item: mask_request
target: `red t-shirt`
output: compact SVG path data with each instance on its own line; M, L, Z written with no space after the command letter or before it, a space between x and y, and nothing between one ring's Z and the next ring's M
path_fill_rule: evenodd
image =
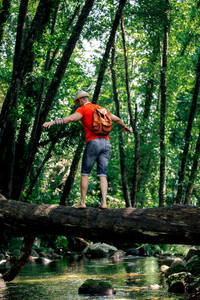
M95 104L89 103L86 104L80 107L75 111L79 113L84 117L81 120L82 123L84 127L85 132L86 142L90 141L97 138L104 138L108 140L109 140L109 136L98 136L96 135L91 131L92 127L93 113L95 108L103 108Z

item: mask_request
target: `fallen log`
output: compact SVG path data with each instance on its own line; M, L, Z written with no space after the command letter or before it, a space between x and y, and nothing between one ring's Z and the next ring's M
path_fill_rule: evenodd
M29 234L36 236L43 234L52 234L70 236L77 236L94 241L110 242L115 243L124 242L151 243L155 244L166 243L177 244L200 245L200 208L188 206L176 206L160 208L156 208L136 209L132 208L110 209L102 210L98 208L93 208L79 209L71 207L67 207L56 205L40 205L10 200L0 200L0 229L7 230L12 232L13 236L21 236Z

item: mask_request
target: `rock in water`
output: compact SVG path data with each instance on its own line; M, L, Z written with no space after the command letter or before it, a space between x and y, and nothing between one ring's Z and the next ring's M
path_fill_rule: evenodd
M80 293L78 294L90 295L94 295L109 296L115 294L115 292L111 285L111 284L108 283L103 281L99 280L88 279L82 284L78 291Z
M95 244L87 246L83 251L83 254L87 256L89 258L104 258L112 256L114 253L118 251L118 249L116 247L109 245L105 243L95 243Z

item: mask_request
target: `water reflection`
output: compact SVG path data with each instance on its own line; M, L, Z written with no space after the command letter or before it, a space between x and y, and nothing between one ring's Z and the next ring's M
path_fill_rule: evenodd
M156 258L136 258L131 257L121 261L113 262L112 260L104 259L93 260L83 259L73 262L68 259L64 259L58 262L47 265L28 264L17 278L12 282L7 285L7 290L0 292L0 299L11 300L61 300L70 300L105 299L105 297L90 297L78 295L78 289L83 282L87 279L100 279L105 280L111 283L116 291L116 295L109 297L109 299L148 299L167 300L188 299L183 296L179 296L167 293L167 289L161 275L160 276L158 262ZM155 291L152 287L158 287L158 284L161 288Z

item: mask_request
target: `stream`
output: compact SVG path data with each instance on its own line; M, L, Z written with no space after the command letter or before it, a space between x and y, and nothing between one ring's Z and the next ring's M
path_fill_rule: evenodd
M157 258L151 257L128 257L122 261L114 262L110 259L95 259L89 260L84 258L78 261L71 261L67 258L45 265L33 263L27 264L20 274L16 277L14 281L7 283L7 289L4 291L0 291L0 299L5 300L89 300L96 299L100 300L105 299L139 299L168 300L187 299L187 297L182 295L177 295L167 292L167 286L159 270L159 263ZM83 296L78 294L78 289L86 279L101 279L111 283L117 294L108 297L98 296ZM156 284L161 287L157 290L149 289L152 284L152 289Z

